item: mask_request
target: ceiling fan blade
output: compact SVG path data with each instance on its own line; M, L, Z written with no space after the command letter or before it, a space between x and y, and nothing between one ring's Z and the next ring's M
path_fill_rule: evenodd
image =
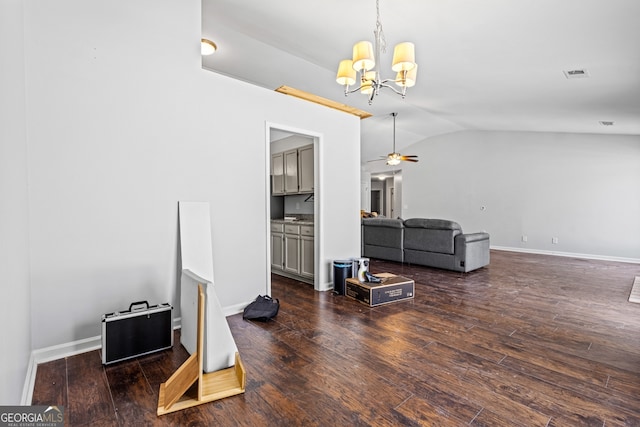
M417 155L403 155L402 157L416 158L419 156Z
M418 162L419 160L417 159L405 158L400 159L403 161L414 162Z
M382 161L386 160L386 156L385 158L371 160L367 161L367 163L371 162L375 162Z

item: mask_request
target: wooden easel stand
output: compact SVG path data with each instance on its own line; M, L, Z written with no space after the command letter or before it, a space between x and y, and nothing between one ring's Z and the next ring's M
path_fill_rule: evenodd
M174 373L166 382L160 385L157 414L162 415L239 394L244 393L246 381L246 373L238 353L235 354L235 366L209 373L203 373L204 318L205 297L202 285L198 285L197 349ZM196 383L197 387L191 387Z

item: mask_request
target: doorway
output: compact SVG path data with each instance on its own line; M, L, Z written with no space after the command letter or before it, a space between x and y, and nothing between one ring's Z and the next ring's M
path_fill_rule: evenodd
M384 210L382 209L381 208L381 190L377 189L373 190L371 190L371 212L375 212L379 214L384 214Z
M393 187L389 189L389 199L388 197L389 203L389 216L390 218L394 218L396 217L395 210L395 190Z
M371 173L370 190L370 208L371 212L375 212L385 217L394 218L402 216L402 170L394 170L385 172Z
M268 163L266 170L266 190L267 252L268 256L267 269L267 292L271 293L271 273L277 274L313 284L315 290L322 290L319 271L322 242L321 228L322 220L320 212L321 192L319 187L320 177L319 144L322 136L311 131L293 128L288 126L266 123L266 155ZM274 162L282 164L282 169L274 168Z

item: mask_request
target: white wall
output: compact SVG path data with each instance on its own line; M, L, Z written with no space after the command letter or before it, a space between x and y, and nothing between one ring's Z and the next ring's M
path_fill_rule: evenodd
M485 230L490 233L492 246L531 250L590 255L600 257L640 260L640 152L640 136L619 136L515 132L465 131L432 138L411 147L411 151L420 155L420 163L403 168L403 183L404 217L446 218L458 221L466 232ZM558 244L552 244L552 237L558 237ZM521 241L522 235L529 237L526 243Z
M285 138L279 139L271 142L271 150L272 154L274 154L282 152L296 148L302 147L313 143L313 138L307 136L299 135L292 135Z
M361 210L367 212L371 211L370 201L371 203L371 173L367 171L362 170L361 173Z
M100 335L100 314L125 307L133 300L148 299L152 304L169 301L178 308L178 201L207 201L211 203L214 277L222 306L231 307L249 302L267 287L267 153L265 131L267 121L320 133L319 154L321 167L342 171L338 174L320 172L320 208L323 215L319 273L327 283L331 260L359 254L359 118L201 70L199 50L200 28L200 1L151 1L41 0L25 4L26 73L29 144L30 223L33 349Z
M397 171L393 176L394 184L394 195L395 199L394 204L395 208L394 217L403 217L402 211L403 201L403 188L402 184L403 180L401 171Z
M24 60L23 47L23 5L21 0L8 0L0 2L0 185L0 300L2 304L2 317L4 321L0 333L0 405L15 405L20 403L31 348L30 297L28 249L27 146L26 136Z

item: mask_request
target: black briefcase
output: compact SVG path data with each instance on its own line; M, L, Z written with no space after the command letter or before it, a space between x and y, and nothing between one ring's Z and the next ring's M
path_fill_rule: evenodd
M133 302L127 311L109 313L102 316L102 364L109 364L173 347L172 315L173 307L167 303L153 306L149 306L147 301Z

